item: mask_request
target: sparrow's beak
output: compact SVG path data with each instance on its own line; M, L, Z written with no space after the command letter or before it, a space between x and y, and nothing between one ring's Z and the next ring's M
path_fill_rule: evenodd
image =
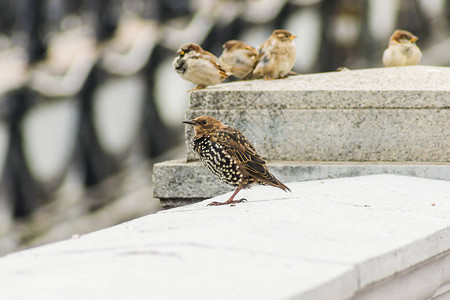
M186 53L182 50L179 50L178 49L177 54L182 56L183 55Z
M416 42L418 39L418 37L414 36L409 40L412 42Z
M293 35L292 35L288 38L291 40L293 40L299 36Z
M196 122L192 120L193 121L183 121L181 122L187 124L192 125L197 125L197 122Z

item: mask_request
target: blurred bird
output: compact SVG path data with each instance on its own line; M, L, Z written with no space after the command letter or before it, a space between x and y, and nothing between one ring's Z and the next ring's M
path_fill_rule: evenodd
M280 188L284 191L290 191L290 189L274 177L269 171L264 160L257 154L255 148L245 137L241 132L231 127L226 126L219 121L209 116L201 116L189 121L182 122L194 126L195 134L193 141L193 148L199 155L204 165L216 176L224 182L237 188L229 199L225 202L213 202L207 205L222 205L238 203L246 199L234 200L235 195L243 188L246 188L253 184L269 185Z
M199 45L192 43L186 43L181 45L177 52L178 56L173 60L173 65L177 73L184 79L195 83L197 86L190 91L201 89L207 86L218 84L228 77L224 69L219 65L217 57L207 51L202 49Z
M223 50L222 54L219 58L219 62L228 74L230 74L239 79L241 79L247 75L248 73L252 71L258 54L257 50L251 46L237 40L230 40L223 45Z
M390 38L388 48L384 51L383 58L383 63L385 67L402 66L411 65L415 65L419 64L422 56L422 54L419 48L415 43L418 39L418 38L408 31L402 30L396 30Z
M270 37L259 47L257 60L254 67L253 76L259 77L264 77L265 80L281 78L285 78L286 76L291 70L295 63L296 55L295 45L293 40L298 36L292 35L288 30L274 30Z

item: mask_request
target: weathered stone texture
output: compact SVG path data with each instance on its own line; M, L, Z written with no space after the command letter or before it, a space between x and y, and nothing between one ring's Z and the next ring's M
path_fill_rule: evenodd
M200 115L210 115L233 127L240 129L254 145L261 155L269 160L306 161L385 161L450 162L450 109L300 109L296 110L193 110L187 111L187 118L191 119ZM194 133L192 128L188 126L186 135L187 145L187 156L190 161L198 159L197 155L192 151L190 143Z
M318 162L314 163L302 162L292 162L272 161L268 163L270 171L282 182L294 182L311 180L379 174L392 174L446 180L450 181L450 165L437 163L433 164L426 163L392 163L328 162ZM187 199L187 203L191 202L191 199L203 199L213 197L220 194L234 190L234 188L223 183L216 178L198 161L186 163L184 160L173 160L155 164L153 171L154 193L154 197L164 199L170 199L170 203L166 203L162 201L164 205L172 206L173 199Z
M246 81L221 84L191 93L189 109L185 118L190 119L202 115L210 115L242 131L255 146L261 156L266 159L271 170L283 181L289 182L315 179L387 173L450 180L450 67L412 66L408 67L370 69L293 76L287 79L267 81L262 80ZM216 180L198 161L198 157L191 147L191 142L194 132L192 126L186 126L186 162L159 164L155 166L155 196L168 199L185 198L195 199L211 197L232 189Z

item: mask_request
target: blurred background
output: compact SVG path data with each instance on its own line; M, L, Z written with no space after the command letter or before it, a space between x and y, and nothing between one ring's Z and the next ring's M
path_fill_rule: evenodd
M450 66L450 0L214 0L0 0L0 255L23 248L72 237L161 210L158 200L152 198L151 176L152 164L158 161L184 157L182 120L188 105L187 90L195 86L181 79L171 67L176 51L183 42L194 42L218 56L226 40L239 39L256 47L263 43L274 29L284 28L299 36L296 40L297 60L294 70L300 74L333 71L342 66L350 69L381 67L381 56L394 29L406 29L419 37L418 45L423 51L422 65Z

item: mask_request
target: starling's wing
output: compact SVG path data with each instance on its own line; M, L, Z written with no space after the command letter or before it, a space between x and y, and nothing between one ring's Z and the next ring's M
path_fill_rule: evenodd
M214 138L216 143L220 144L231 157L236 160L240 167L245 169L252 178L265 184L266 184L278 187L284 190L289 190L286 186L276 179L269 171L264 160L257 154L254 147L245 137L240 131L229 127L216 131Z
M247 164L253 161L257 162L261 165L264 165L265 163L256 152L254 147L245 137L241 132L232 128L228 127L223 129L217 130L214 136L216 142L222 146L238 163L243 164Z

